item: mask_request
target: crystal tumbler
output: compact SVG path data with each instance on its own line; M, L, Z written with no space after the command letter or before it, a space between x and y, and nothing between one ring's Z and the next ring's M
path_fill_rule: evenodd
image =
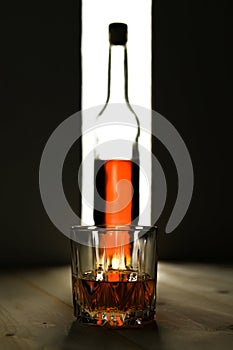
M128 225L106 225L104 226L72 226L71 231L72 278L74 313L80 322L98 325L106 325L114 327L140 326L152 321L155 319L156 311L156 291L157 269L157 229L155 226L151 227Z

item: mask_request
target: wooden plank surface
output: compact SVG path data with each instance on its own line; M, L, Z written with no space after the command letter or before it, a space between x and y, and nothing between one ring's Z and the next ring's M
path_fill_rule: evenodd
M179 350L183 348L189 350L195 349L228 350L233 349L233 268L228 266L213 266L201 264L185 264L159 263L157 324L143 329L129 329L113 330L103 327L88 326L78 324L73 316L71 293L71 277L70 266L29 270L2 271L0 275L0 350L23 349L61 349L65 350L74 349L135 349Z

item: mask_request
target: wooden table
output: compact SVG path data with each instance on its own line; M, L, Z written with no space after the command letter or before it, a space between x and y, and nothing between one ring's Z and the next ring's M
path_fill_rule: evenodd
M17 349L97 349L120 350L125 349L188 350L227 350L233 349L233 268L229 266L215 266L198 264L159 263L157 325L141 329L126 329L114 330L103 327L90 326L77 324L73 315L71 295L70 270L69 266L28 270L2 271L0 281L0 350Z

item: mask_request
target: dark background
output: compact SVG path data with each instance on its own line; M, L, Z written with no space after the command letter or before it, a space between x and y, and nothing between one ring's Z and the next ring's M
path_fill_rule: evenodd
M188 212L182 222L172 234L166 236L163 232L174 202L177 190L177 177L173 161L159 142L155 142L154 149L167 177L168 187L168 196L166 206L158 224L160 228L159 247L159 259L215 261L232 261L233 228L232 219L232 173L231 169L232 155L232 60L232 13L230 9L230 1L172 0L153 0L153 108L170 120L182 136L190 152L195 172L195 186L192 201ZM28 2L23 1L10 3L1 12L2 31L1 47L2 73L1 80L3 87L1 112L1 173L3 177L1 184L1 209L0 264L40 264L69 262L69 242L51 223L43 207L39 194L38 175L40 158L46 142L53 130L66 118L81 108L80 87L81 82L80 73L80 0L66 2L52 1ZM68 155L64 168L64 188L71 205L78 210L77 185L76 181L78 145L74 145Z

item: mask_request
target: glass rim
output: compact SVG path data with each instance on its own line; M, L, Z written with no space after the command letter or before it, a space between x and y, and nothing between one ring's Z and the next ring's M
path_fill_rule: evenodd
M142 231L146 232L151 231L157 231L158 228L157 225L152 225L148 226L144 225L120 224L105 224L103 225L72 225L70 229L73 230L88 231L86 232L97 231L105 232L112 231L110 232L117 231Z

